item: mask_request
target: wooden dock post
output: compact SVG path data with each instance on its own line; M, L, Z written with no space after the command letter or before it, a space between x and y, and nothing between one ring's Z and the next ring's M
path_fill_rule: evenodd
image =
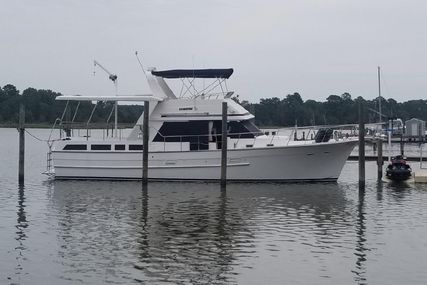
M358 112L359 122L359 190L364 190L365 186L365 134L364 115L364 111L363 109L364 107L362 102L359 102L359 108Z
M221 153L221 187L225 187L226 183L227 163L227 108L228 110L227 102L222 102L222 132Z
M22 102L21 102L19 106L19 163L18 180L21 185L24 181L24 174L25 154L25 108Z
M383 154L382 149L383 144L381 139L379 138L377 141L377 148L378 152L377 163L377 174L378 174L377 178L379 181L382 180L383 170Z
M144 101L144 107L143 128L143 147L142 172L142 181L143 185L147 185L148 181L148 152L149 146L148 148L149 142L149 101Z

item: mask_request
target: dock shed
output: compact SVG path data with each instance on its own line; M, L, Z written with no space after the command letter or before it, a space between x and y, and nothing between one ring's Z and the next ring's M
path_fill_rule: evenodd
M425 135L425 121L419 119L413 118L411 119L406 121L405 124L405 137L424 137Z

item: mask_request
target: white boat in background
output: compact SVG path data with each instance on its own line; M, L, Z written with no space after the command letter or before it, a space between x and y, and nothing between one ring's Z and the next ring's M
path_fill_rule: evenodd
M56 100L79 101L150 101L149 120L149 145L148 178L155 180L220 180L221 152L221 108L224 101L228 103L227 142L228 146L227 179L231 181L336 181L349 155L358 139L334 137L331 132L319 132L314 140L294 141L292 137L273 134L266 135L254 125L254 116L231 98L233 92L228 91L225 82L233 74L233 69L200 69L196 70L171 70L161 71L151 70L146 75L152 94L148 95L120 96L59 96ZM51 152L53 163L51 171L57 179L142 179L142 132L143 114L126 139L117 138L97 139L89 136L83 137L68 136L54 143ZM174 93L164 79L179 79L183 84L180 94ZM210 79L213 83L198 89L193 82L196 78ZM213 93L215 88L221 92Z

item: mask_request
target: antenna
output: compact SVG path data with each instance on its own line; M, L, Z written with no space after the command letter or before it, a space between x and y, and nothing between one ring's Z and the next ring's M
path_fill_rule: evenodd
M142 63L138 56L138 51L135 51L135 55L143 72L146 76L146 73Z

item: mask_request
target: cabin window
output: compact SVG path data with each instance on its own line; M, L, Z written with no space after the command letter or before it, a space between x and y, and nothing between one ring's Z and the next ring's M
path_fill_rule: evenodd
M229 121L227 124L228 132L228 136L232 138L253 138L256 136L264 134L254 125L254 124L252 120L247 120L243 121ZM220 121L214 121L213 128L213 132L218 135L218 139L220 140L220 135L222 131L222 122Z
M179 122L164 122L162 126L153 141L156 142L190 142L190 150L205 150L209 149L209 127L208 125L209 121L199 121L195 121Z
M92 144L91 146L91 150L111 150L111 145L103 144Z
M125 150L125 145L121 144L122 145L115 145L115 150Z
M138 145L130 144L129 146L129 150L143 150L143 145Z
M87 145L83 144L70 144L66 145L63 149L64 150L87 150Z
M230 137L235 138L252 138L259 135L262 135L262 132L255 125L252 120L246 120L244 121L232 121L228 123L228 131L230 135Z

